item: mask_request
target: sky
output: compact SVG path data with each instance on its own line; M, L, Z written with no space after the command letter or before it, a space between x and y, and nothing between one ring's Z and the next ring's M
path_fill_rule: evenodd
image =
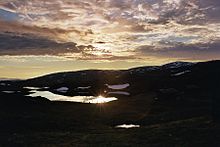
M194 62L220 59L220 0L82 0L0 0L0 78L28 78L55 72L80 70L87 69L125 69L140 66L159 65L175 61L189 61Z

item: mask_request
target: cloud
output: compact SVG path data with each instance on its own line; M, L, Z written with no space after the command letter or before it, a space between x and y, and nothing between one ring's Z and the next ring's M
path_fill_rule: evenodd
M138 54L144 56L151 56L165 58L178 58L184 60L202 60L219 59L220 49L219 51L220 45L220 40L218 40L218 41L206 43L190 44L187 45L179 43L174 46L163 48L156 48L153 46L142 46L138 48L137 53Z
M131 56L116 56L109 54L96 55L87 53L82 54L79 56L75 57L73 57L79 60L83 60L96 61L102 61L100 62L107 61L112 61L116 60L121 61L126 60L130 61L129 60L137 61L141 59L142 59L142 58L135 56L129 55ZM68 58L72 58L72 56L67 56L69 55L65 56Z
M69 53L73 54L76 53L84 52L87 48L93 48L93 46L77 46L77 44L72 42L67 42L61 43L63 42L58 42L43 37L35 36L28 34L18 34L16 35L12 33L0 33L0 55L51 55L62 56L62 54Z
M21 54L36 54L42 52L41 54L51 53L61 56L65 56L68 52L66 48L70 44L74 51L72 52L81 52L92 56L86 56L88 60L99 59L101 54L106 59L113 60L119 59L129 60L133 60L137 52L141 59L151 55L162 57L178 57L192 58L190 52L195 53L203 43L209 45L208 49L199 53L193 57L204 58L213 56L216 57L212 52L218 53L216 46L212 46L213 42L218 42L220 35L220 4L219 0L83 0L46 0L42 1L36 0L0 0L0 32L12 32L15 36L16 40L9 36L1 35L3 42L0 47L2 54L12 54L12 48ZM14 41L19 45L16 48L9 44ZM35 48L39 48L39 51L34 52L30 51ZM19 38L17 35L19 34L27 34ZM38 47L34 42L38 42ZM77 54L72 56L77 58ZM24 40L26 43L20 43ZM17 48L24 48L19 50ZM141 56L139 53L143 53Z
M37 26L33 25L23 24L20 22L14 21L10 22L6 21L0 19L0 32L10 32L16 34L33 34L39 36L44 36L61 41L65 41L62 36L64 36L68 33L70 32L75 34L79 36L85 36L93 33L91 30L83 31L78 30L73 27L67 29L57 28L56 27L52 28L41 26Z

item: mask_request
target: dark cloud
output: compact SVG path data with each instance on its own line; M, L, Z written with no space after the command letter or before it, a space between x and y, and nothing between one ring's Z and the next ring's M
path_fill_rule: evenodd
M70 42L62 43L56 42L56 41L45 38L42 37L25 34L16 34L16 35L12 33L0 33L0 55L58 55L66 53L76 53L83 52L84 49L88 47L86 46L75 47L78 46L76 45L78 44Z
M200 0L200 6L201 4L203 8L204 7L208 8L206 11L206 18L209 20L207 21L215 22L219 22L220 20L220 14L219 16L220 12L220 1L218 0Z
M142 46L137 49L137 53L142 55L143 56L151 56L169 58L175 58L193 60L204 60L219 59L220 49L219 51L220 45L220 41L215 41L217 42L207 43L203 43L193 44L185 45L187 44L178 43L172 47L161 48L157 48L154 46Z
M22 34L32 34L40 36L46 36L50 38L54 38L59 39L59 35L65 34L69 32L72 32L79 35L85 36L89 34L92 34L92 31L90 30L84 31L80 31L76 29L73 27L68 29L54 28L42 27L31 25L26 25L16 21L8 22L4 21L0 19L0 32L10 32Z

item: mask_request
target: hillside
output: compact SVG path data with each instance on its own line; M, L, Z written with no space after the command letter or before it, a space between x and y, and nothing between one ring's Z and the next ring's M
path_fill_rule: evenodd
M215 147L220 145L220 128L218 123L220 103L219 97L220 73L220 61L210 61L198 63L177 62L168 64L161 66L141 67L125 70L92 70L72 72L57 73L26 80L6 80L0 81L0 135L2 136L0 140L0 146L90 146L146 146L155 147L166 146L170 147L174 146L184 146L191 147L200 146ZM134 128L126 129L116 127L124 124L137 126ZM98 97L105 103L94 103L93 99ZM105 98L116 98L112 101L106 102L101 99ZM84 98L82 102L76 99Z

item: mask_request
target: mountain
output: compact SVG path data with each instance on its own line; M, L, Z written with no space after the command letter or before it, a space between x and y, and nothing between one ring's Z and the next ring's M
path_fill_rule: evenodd
M72 94L77 87L86 87L91 86L92 91L100 91L100 89L104 89L106 87L105 84L123 84L128 83L131 85L129 90L133 93L137 93L144 92L148 90L155 90L161 88L174 87L178 89L183 89L192 85L199 87L207 87L211 81L218 77L214 76L220 73L219 65L220 67L220 61L211 61L207 62L196 63L182 62L175 62L160 66L156 66L142 67L134 68L126 70L87 70L83 71L69 72L57 73L31 79L20 81L16 81L12 83L17 84L24 87L49 87L51 90L60 88L61 87L67 87L72 89Z

